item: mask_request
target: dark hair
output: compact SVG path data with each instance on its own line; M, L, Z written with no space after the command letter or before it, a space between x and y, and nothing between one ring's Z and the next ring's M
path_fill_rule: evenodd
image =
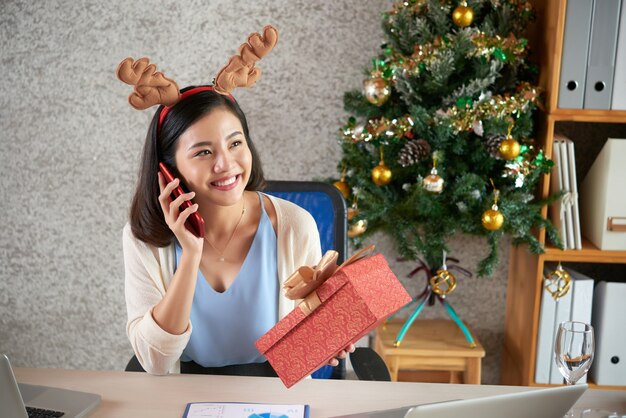
M180 136L194 123L214 110L220 108L225 108L237 117L242 125L245 137L252 156L252 168L250 178L245 189L255 191L264 189L265 181L261 163L257 152L250 138L246 117L237 102L212 90L206 90L191 95L173 106L159 128L158 121L163 105L158 108L151 122L147 135L139 168L137 185L131 205L129 217L132 232L135 237L144 242L159 247L165 247L171 243L174 235L166 223L158 198L160 193L157 174L159 161L163 162L172 169L174 175L179 176L175 161L175 153ZM194 87L188 87L180 91L183 92Z

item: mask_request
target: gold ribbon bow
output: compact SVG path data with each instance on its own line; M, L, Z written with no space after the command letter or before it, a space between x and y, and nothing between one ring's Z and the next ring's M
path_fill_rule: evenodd
M359 251L339 266L337 266L337 261L338 255L337 251L330 250L325 253L318 264L314 267L306 266L302 266L296 271L284 282L283 289L287 298L294 300L303 299L298 306L307 316L321 305L321 301L316 291L316 289L334 274L342 268L359 260L369 255L374 249L375 245L370 245Z

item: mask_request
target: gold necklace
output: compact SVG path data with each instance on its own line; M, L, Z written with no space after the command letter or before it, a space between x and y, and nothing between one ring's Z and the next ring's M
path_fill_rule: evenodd
M205 235L205 239L209 244L219 255L219 261L224 263L225 259L224 254L226 251L239 226L243 218L243 216L246 210L245 205L245 196L243 199L243 206L242 211L240 217L223 250L219 251L211 242L208 238L208 235Z

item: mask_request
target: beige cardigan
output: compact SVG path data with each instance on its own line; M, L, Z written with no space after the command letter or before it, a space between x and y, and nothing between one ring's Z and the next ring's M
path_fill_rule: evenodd
M174 244L159 249L135 238L128 223L123 230L123 247L125 267L125 295L128 315L127 334L137 358L146 371L152 374L165 374L179 371L179 358L187 344L192 331L192 322L182 335L173 335L160 328L152 317L152 309L164 296L174 272L175 256ZM321 257L321 251L319 233L314 219L307 211L292 203L272 196L268 196L273 204L277 218L277 262L279 289L282 289L282 283L300 266L317 264ZM281 291L279 295L278 313L280 319L294 309L295 302L285 298Z

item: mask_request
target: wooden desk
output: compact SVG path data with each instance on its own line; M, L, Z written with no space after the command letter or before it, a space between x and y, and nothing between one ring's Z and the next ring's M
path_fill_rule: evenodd
M444 371L449 373L449 383L461 383L460 374L464 383L481 384L481 361L485 354L485 350L473 334L476 345L475 349L470 347L459 328L451 320L431 319L425 320L416 320L406 334L399 347L394 347L395 340L404 322L395 320L377 329L375 341L375 349L385 362L390 370L392 380L397 381L399 372L403 370L411 370Z
M148 374L116 371L97 371L15 368L15 376L20 383L40 384L96 393L102 395L102 402L90 418L114 417L118 418L181 417L187 403L205 401L310 404L312 418L325 418L339 415L456 399L465 399L537 389L528 387L387 382L377 382L346 380L305 380L287 390L278 378L242 377L202 375L184 375L152 376ZM611 391L588 390L578 402L575 407L605 408L626 411L626 391Z

